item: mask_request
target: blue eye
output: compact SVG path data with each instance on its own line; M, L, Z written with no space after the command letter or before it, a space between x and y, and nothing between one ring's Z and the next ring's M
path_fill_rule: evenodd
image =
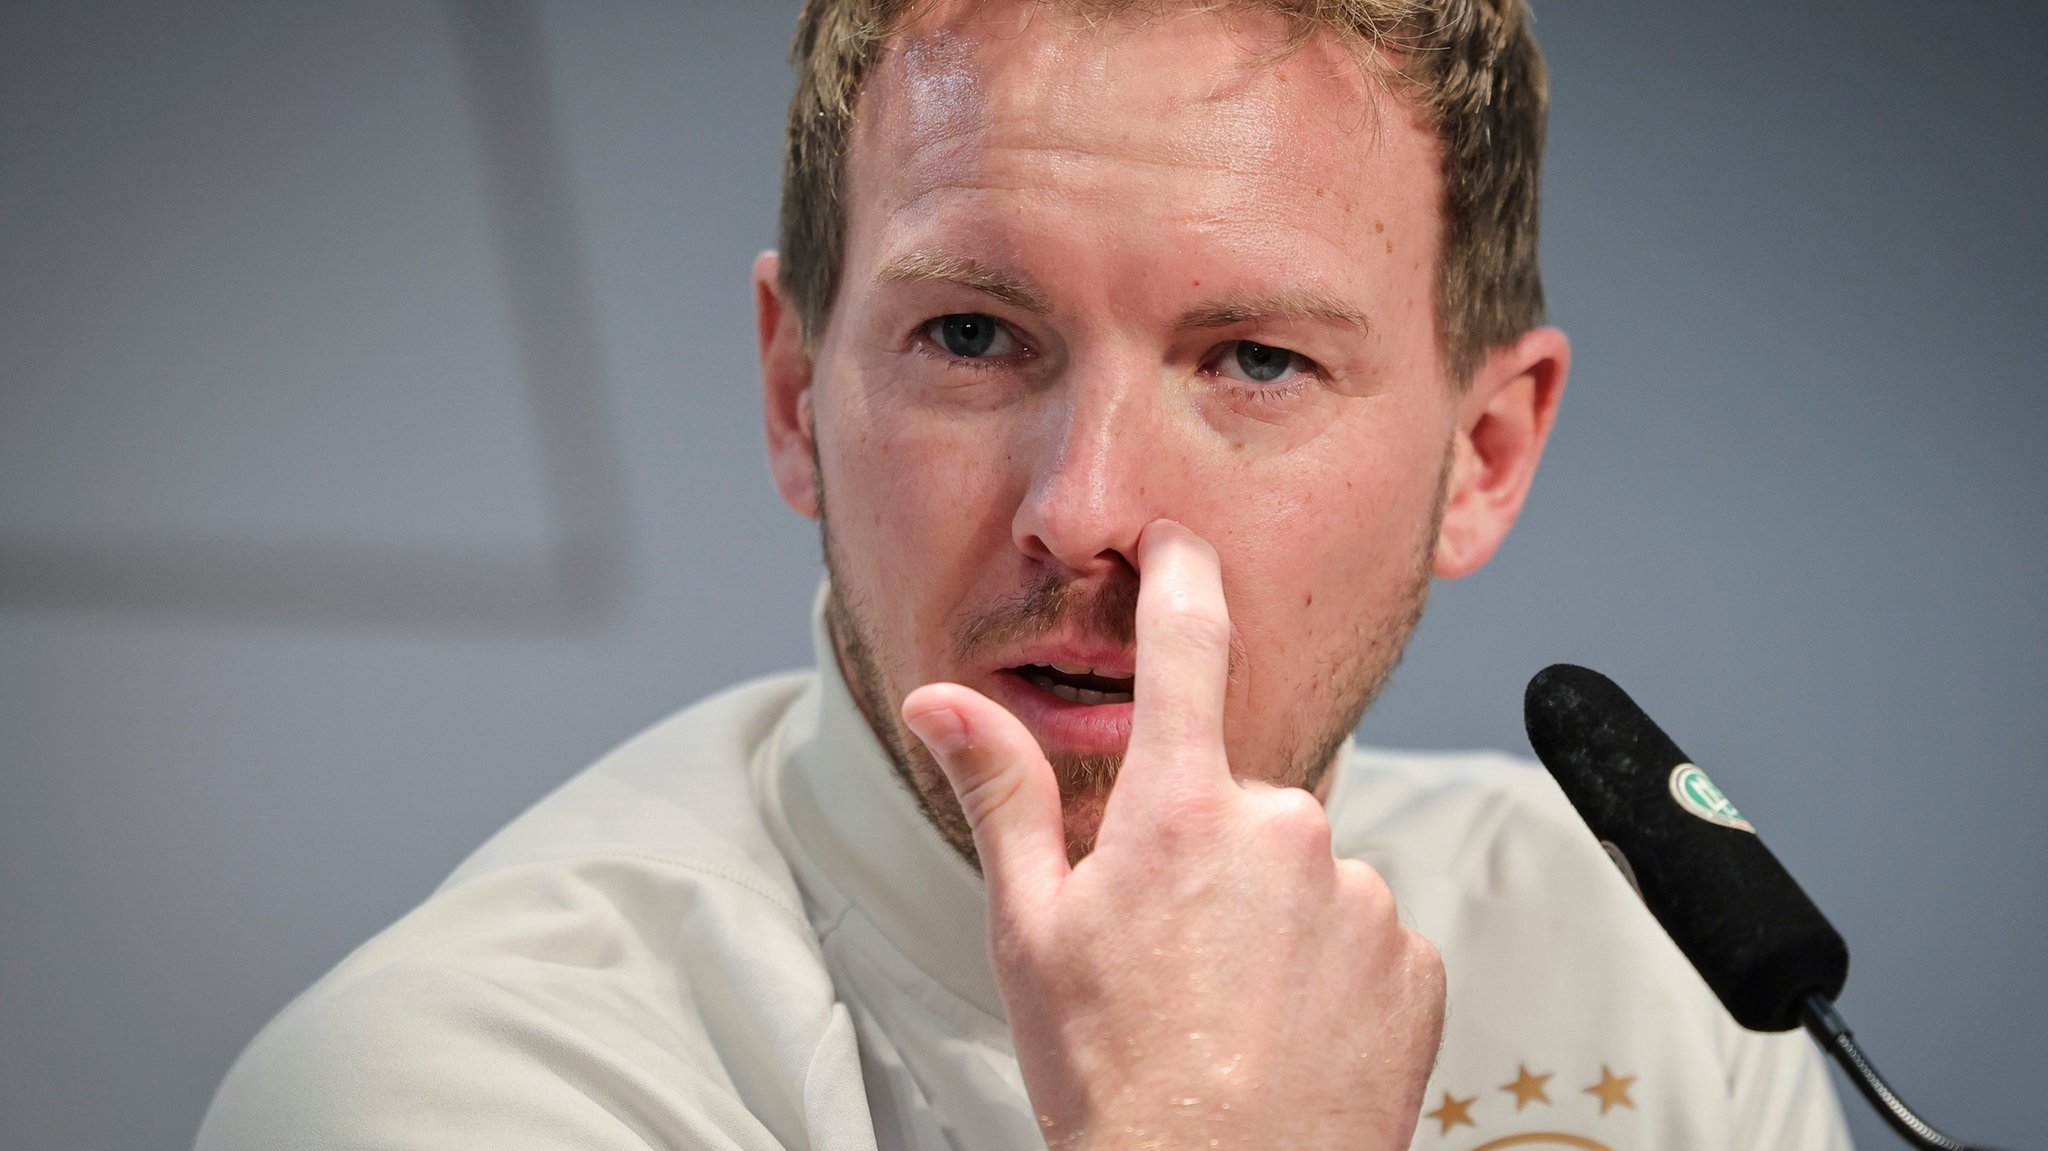
M964 359L977 359L992 355L1007 354L1015 350L1015 340L1000 321L986 314L957 313L943 316L930 322L925 331L926 336L952 355Z
M1287 349L1240 339L1228 345L1213 362L1213 370L1226 377L1253 384L1274 384L1287 382L1296 375L1313 369L1312 363L1299 354Z
M1239 341L1236 346L1235 355L1236 362L1249 378L1257 382L1272 382L1282 377L1293 363L1294 354L1285 350L1247 341Z

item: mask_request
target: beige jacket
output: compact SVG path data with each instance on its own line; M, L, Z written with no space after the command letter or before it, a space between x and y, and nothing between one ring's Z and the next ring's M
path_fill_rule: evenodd
M978 876L926 824L850 699L820 630L818 670L743 684L660 723L569 782L486 843L419 907L351 955L267 1025L229 1073L200 1130L199 1151L413 1151L672 1148L969 1151L1040 1146L982 941L984 900ZM1365 859L1388 879L1408 920L1442 949L1450 988L1445 1041L1413 1147L1603 1151L1833 1151L1849 1144L1825 1071L1803 1035L1759 1036L1738 1029L1660 931L1541 770L1502 755L1399 754L1351 749L1329 801L1338 852Z

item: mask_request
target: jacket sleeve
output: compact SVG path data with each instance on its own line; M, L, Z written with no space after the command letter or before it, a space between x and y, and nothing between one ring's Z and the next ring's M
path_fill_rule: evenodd
M397 972L351 994L301 1002L263 1032L236 1063L209 1110L197 1140L197 1151L372 1151L446 1151L484 1146L514 1151L573 1148L583 1151L642 1151L653 1147L735 1151L780 1151L781 1145L717 1083L680 1060L636 1065L463 972L421 966Z
M282 1012L244 1051L217 1094L198 1135L197 1151L454 1151L485 1147L500 1151L813 1151L873 1149L851 1026L809 944L808 929L772 901L716 876L644 859L585 859L482 876L440 894L351 957Z

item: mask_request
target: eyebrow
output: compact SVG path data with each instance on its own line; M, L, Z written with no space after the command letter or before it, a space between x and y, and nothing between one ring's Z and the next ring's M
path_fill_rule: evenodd
M966 256L919 251L907 254L886 266L878 278L887 283L947 283L978 291L1035 314L1049 314L1052 309L1049 297L1022 275ZM1237 299L1227 299L1204 305L1185 314L1176 322L1176 331L1196 331L1263 321L1286 320L1314 320L1333 322L1368 332L1374 327L1367 315L1332 295L1314 290L1292 290Z
M935 283L952 284L978 291L1035 314L1048 314L1052 305L1047 295L1019 274L963 256L914 252L893 261L879 274L882 281L896 283Z
M1240 299L1228 299L1197 308L1184 315L1176 324L1177 330L1186 331L1225 327L1252 322L1280 320L1317 320L1342 324L1367 332L1372 331L1371 321L1364 313L1325 293L1309 290L1283 292Z

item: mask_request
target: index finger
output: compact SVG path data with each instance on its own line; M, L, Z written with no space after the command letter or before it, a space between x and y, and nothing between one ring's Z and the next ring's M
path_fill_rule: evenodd
M1218 783L1230 779L1223 741L1223 724L1231 635L1218 555L1213 547L1187 527L1163 518L1152 522L1142 531L1137 548L1139 587L1136 610L1136 658L1132 731L1119 787L1133 774L1147 781L1186 783L1191 778L1210 776Z

